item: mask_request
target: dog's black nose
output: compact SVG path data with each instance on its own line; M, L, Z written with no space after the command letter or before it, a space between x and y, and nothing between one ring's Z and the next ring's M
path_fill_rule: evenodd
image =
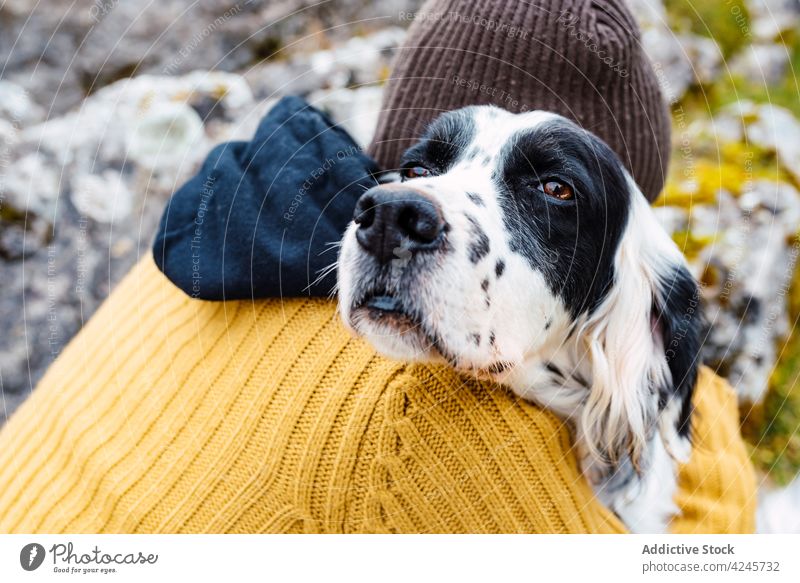
M434 202L412 189L393 186L377 186L364 193L357 202L354 214L354 220L358 226L356 237L360 245L383 264L387 263L396 257L402 257L403 250L414 251L439 247L444 226L441 210Z

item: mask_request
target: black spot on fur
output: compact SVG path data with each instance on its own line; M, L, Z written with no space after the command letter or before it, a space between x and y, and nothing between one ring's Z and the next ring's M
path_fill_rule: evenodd
M494 374L499 374L510 368L511 368L512 364L508 362L496 362L489 366L487 369L488 372Z
M549 330L552 325L552 319L548 319L545 324L545 330Z
M484 299L486 308L489 309L491 306L491 299L488 293L488 290L490 283L488 278L484 278L481 283L481 288L485 295Z
M501 259L500 259L496 262L495 269L495 273L497 278L499 278L503 275L505 268L505 262Z
M565 378L564 375L559 368L552 364L552 363L549 362L545 365L548 371L559 376L560 377Z
M471 336L472 340L476 346L479 346L481 342L481 335L478 333L473 333Z
M472 192L467 192L466 195L469 199L473 203L478 206L484 207L485 203L480 195L476 193Z
M472 263L476 264L488 254L490 250L490 244L489 239L485 232L474 217L468 215L467 218L470 223L470 227L471 241L469 245L469 258Z
M495 346L496 336L494 331L491 331L489 337L489 342L490 346Z

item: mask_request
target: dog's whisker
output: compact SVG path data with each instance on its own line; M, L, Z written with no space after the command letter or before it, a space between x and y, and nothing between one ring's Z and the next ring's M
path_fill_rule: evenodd
M310 283L301 291L306 292L310 290L310 289L320 283L336 269L338 262L334 262L329 265L318 270L318 274L317 278Z
M316 255L321 256L335 249L339 249L341 246L341 241L336 242L331 242L325 243L325 248Z

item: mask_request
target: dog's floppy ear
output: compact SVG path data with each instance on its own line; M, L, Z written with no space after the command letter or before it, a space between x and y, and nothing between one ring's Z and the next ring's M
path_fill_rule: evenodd
M642 458L648 442L659 429L656 425L659 413L667 407L675 409L674 428L681 436L688 436L692 393L696 378L698 362L700 310L698 286L692 277L678 248L659 224L644 197L630 179L631 213L615 255L613 283L602 301L581 325L579 336L591 366L592 378L586 405L578 423L589 453L602 469L611 470L628 460L638 472L646 469L647 460Z

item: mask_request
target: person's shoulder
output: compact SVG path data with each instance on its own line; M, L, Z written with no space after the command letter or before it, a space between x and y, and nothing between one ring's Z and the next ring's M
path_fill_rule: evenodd
M378 436L373 468L373 487L385 509L384 516L392 517L383 524L387 530L426 532L619 532L624 529L616 518L595 500L585 479L580 473L567 426L549 412L520 399L501 386L462 375L444 365L413 364L398 370L389 381L377 407L372 432Z

